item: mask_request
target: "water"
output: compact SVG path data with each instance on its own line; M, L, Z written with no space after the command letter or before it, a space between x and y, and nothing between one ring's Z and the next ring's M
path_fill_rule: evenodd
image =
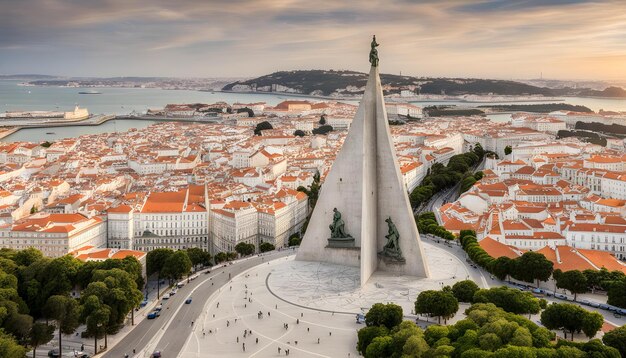
M143 113L150 108L163 108L166 104L175 103L212 103L223 101L228 103L241 102L245 103L260 102L265 102L270 105L274 105L287 99L299 98L305 100L314 100L314 98L306 97L297 97L280 94L248 94L215 92L215 93L190 90L165 90L149 88L78 88L56 87L36 87L16 86L21 81L7 80L0 80L0 112L24 110L54 110L67 111L72 110L76 104L88 109L92 114L128 114L134 111ZM97 90L103 94L93 95L79 95L79 91Z
M27 141L30 142L56 141L60 139L77 137L82 135L93 134L97 134L111 132L122 132L127 131L133 128L141 129L158 122L153 120L119 119L111 120L96 126L72 126L41 128L28 128L22 129L2 139L2 141L7 142Z

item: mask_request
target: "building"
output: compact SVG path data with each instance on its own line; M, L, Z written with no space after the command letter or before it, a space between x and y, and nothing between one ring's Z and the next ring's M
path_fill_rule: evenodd
M41 251L45 256L54 258L66 255L82 247L89 246L97 248L104 248L107 244L107 228L105 220L99 217L90 217L80 214L60 214L38 213L8 225L0 229L0 248L8 248L18 250L29 248L35 248Z

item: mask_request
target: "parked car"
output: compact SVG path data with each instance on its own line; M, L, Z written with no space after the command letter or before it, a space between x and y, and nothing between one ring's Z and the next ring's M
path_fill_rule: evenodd
M582 304L584 305L591 306L591 302L587 300L582 300L578 302Z
M185 304L189 304L192 303L192 297L190 297L186 299Z
M174 289L170 292L170 296L172 296L176 294L178 292Z
M156 306L154 310L157 311L161 311L163 307L163 304L158 305L157 308Z
M609 305L605 304L599 304L599 306L598 307L602 309L607 310L610 308Z
M59 358L60 356L59 350L57 349L53 349L48 352L48 357L55 358Z
M184 282L179 282L177 285L178 288L182 288L185 284Z
M356 323L359 324L365 323L365 316L361 313L360 313L356 315Z
M559 293L555 293L554 296L555 298L563 300L567 300L568 299L567 296Z
M163 295L162 298L164 300L168 300L170 298L170 294L168 293L167 293Z
M154 351L151 356L151 358L161 358L161 352L159 351Z
M144 307L148 304L148 300L144 300L140 303L140 307Z
M599 308L600 306L600 304L596 302L592 301L591 300L589 305L590 307Z

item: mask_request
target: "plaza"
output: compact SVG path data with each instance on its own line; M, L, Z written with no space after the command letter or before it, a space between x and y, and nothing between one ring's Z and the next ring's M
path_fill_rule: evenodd
M419 292L429 289L440 289L442 285L450 285L471 275L468 268L461 259L432 243L423 241L425 256L431 269L431 277L426 279L380 272L375 273L364 287L359 286L359 268L318 262L295 261L293 255L268 262L252 268L236 276L208 299L179 356L184 357L221 357L225 356L258 357L285 356L287 351L297 357L356 357L357 330L365 325L356 323L355 314L365 312L373 304L379 302L393 302L402 306L406 319L416 319L412 314L413 304Z

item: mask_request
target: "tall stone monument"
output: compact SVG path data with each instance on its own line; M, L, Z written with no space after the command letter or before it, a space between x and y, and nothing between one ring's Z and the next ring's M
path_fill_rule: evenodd
M428 277L429 273L403 179L398 164L388 122L378 68L378 42L373 37L369 59L371 67L364 94L342 148L322 186L321 192L295 260L326 262L359 267L361 285L365 284L373 273L378 270L420 277Z

